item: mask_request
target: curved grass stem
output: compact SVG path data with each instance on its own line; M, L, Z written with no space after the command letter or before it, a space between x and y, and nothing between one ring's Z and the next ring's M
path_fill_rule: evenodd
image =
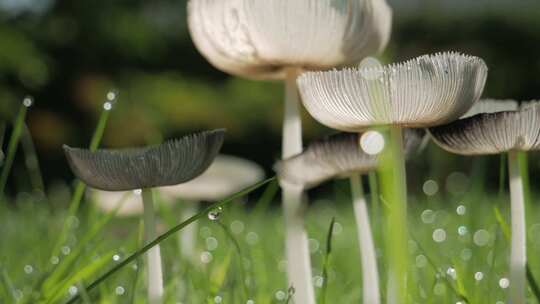
M511 244L510 267L510 303L525 303L526 271L526 240L525 197L523 184L523 180L521 174L517 152L512 151L508 153L509 176L511 203Z
M371 230L369 216L361 178L359 174L353 174L350 179L354 211L357 229L357 233L359 240L362 269L363 295L363 303L379 304L380 302L379 279L375 248Z

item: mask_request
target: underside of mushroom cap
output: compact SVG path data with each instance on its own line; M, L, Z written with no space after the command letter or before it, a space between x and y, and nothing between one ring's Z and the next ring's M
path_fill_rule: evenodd
M180 184L189 181L203 173L210 165L218 153L223 143L225 130L220 129L193 134L155 146L135 149L113 150L99 150L94 152L84 149L71 148L64 145L65 152L71 168L75 175L89 186L97 189L109 191L123 191Z
M429 129L431 135L435 142L444 149L453 153L465 155L477 155L496 154L514 150L519 151L540 150L540 103L536 101L523 103L516 111L508 111L478 114L449 124Z
M383 50L389 40L391 30L392 12L385 0L190 0L188 4L188 22L191 35L198 50L217 68L230 74L259 79L285 79L285 69L293 67L308 70L319 70L342 66L358 62L365 57Z
M478 102L474 104L472 108L464 115L461 117L464 118L471 117L478 114L487 113L493 113L509 111L517 111L519 108L519 104L517 101L509 99L502 100L492 99L483 99Z
M307 189L317 186L325 181L342 176L348 176L353 173L366 173L376 169L378 164L378 156L368 154L361 149L360 144L361 133L346 133L342 132L311 143L302 153L277 163L274 168L278 175L281 181L300 186ZM407 156L411 156L420 144L425 134L424 129L405 129L403 134L404 138L404 149Z
M406 62L381 67L353 68L323 72L307 72L297 78L304 105L310 114L321 123L332 128L344 131L357 132L376 125L398 125L404 127L421 128L444 124L457 119L468 111L480 97L485 85L488 70L483 60L477 57L452 52L421 56Z

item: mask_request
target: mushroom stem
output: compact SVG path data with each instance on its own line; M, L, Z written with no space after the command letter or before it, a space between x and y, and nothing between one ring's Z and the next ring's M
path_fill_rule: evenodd
M407 298L407 269L408 265L407 256L407 240L408 236L407 223L407 196L405 162L403 148L403 144L402 129L397 126L391 126L389 132L386 137L386 146L381 156L379 174L381 182L380 187L382 200L385 206L385 227L386 249L389 261L387 291L388 303L392 304L397 303L404 303Z
M379 280L374 242L372 236L369 217L360 174L353 174L350 179L352 196L358 235L359 240L362 269L363 295L363 303L378 304L380 303Z
M287 265L289 285L294 288L293 298L295 303L315 304L315 300L314 291L311 278L312 278L308 240L304 225L304 210L302 202L303 194L303 190L299 187L282 183L281 186L283 190L284 215L286 226L286 249Z
M148 250L147 257L148 302L151 304L158 304L162 303L163 293L163 289L162 266L161 262L160 249L159 245L156 246ZM156 231L156 223L152 190L150 189L143 189L142 193L144 213L144 219L145 239L147 244L154 240L157 236Z
M195 248L196 238L198 226L196 221L182 229L179 234L179 247L181 256L186 260L193 260L195 256ZM183 205L181 219L185 221L197 214L197 204L194 202L190 202Z
M525 303L526 265L526 226L525 211L524 188L518 160L518 152L511 150L508 154L509 178L511 201L511 244L510 267L510 303Z
M286 244L286 253L288 269L288 275L289 285L294 287L295 291L293 297L295 303L310 304L315 304L315 297L313 287L311 282L312 278L311 265L307 236L304 225L303 213L304 209L302 199L303 190L289 185L282 185L284 216L285 222ZM296 78L298 74L298 69L291 68L287 70L285 84L285 98L282 143L282 158L285 159L302 152L302 130L300 112L300 100L296 82Z

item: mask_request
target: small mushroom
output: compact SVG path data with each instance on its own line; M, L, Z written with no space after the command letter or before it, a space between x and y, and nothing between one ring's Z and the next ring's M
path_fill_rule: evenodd
M253 162L245 159L227 155L218 155L208 169L201 175L187 183L174 186L163 187L159 189L162 197L167 199L188 201L182 211L183 218L186 219L194 215L197 211L197 203L203 201L217 201L225 198L251 185L264 179L265 175L264 171L260 166ZM193 258L195 250L195 237L197 229L196 222L180 231L180 242L181 254L188 259Z
M95 207L99 210L105 213L115 212L115 217L136 217L141 216L144 212L141 197L142 192L140 190L128 191L105 191L94 189L89 190L89 196Z
M144 217L145 237L147 244L157 237L155 230L155 219L152 188L179 184L190 181L204 172L210 165L218 153L223 143L225 130L215 130L188 135L177 140L169 141L157 146L132 149L116 150L99 150L95 152L64 146L65 153L73 173L90 187L107 191L129 191L141 189L144 209ZM163 284L161 259L159 246L155 246L147 252L148 268L148 303L161 303L163 295Z
M188 5L188 22L190 33L195 45L205 58L217 68L230 74L255 79L276 79L283 80L285 84L285 99L282 135L282 158L287 158L302 151L302 133L299 97L295 81L301 70L323 70L357 63L365 57L382 51L389 41L392 19L392 12L385 0L260 0L247 1L227 0L189 0ZM295 289L294 299L295 303L310 304L315 303L315 294L311 283L312 277L307 237L303 227L304 223L298 218L303 207L295 189L283 189L284 210L287 244L286 248L289 282Z
M315 187L328 180L339 177L350 178L353 202L361 255L363 286L363 303L369 303L376 304L380 303L379 278L374 244L373 242L368 212L360 175L376 170L380 158L375 154L369 154L362 150L360 143L363 134L355 133L339 133L310 144L302 153L288 159L278 162L275 168L281 181L291 183L307 189ZM407 154L411 154L420 144L426 132L421 129L406 129L404 133L404 148Z
M387 128L385 148L382 155L385 159L379 169L382 182L381 193L388 205L386 223L388 231L385 235L389 253L388 297L390 303L398 303L407 297L406 280L408 265L407 258L403 256L403 252L407 252L407 197L406 180L401 129L405 127L414 128L424 128L448 123L464 115L481 96L487 77L487 67L482 59L453 52L422 56L403 63L393 64L387 66L375 65L322 72L307 72L301 75L297 81L305 108L315 119L327 126L341 131L358 132L377 126Z
M479 105L485 112L462 119L449 124L432 128L429 131L435 142L442 148L450 152L463 155L484 155L504 153L508 153L509 178L511 199L511 229L512 233L511 244L510 271L510 303L524 303L526 288L526 224L523 183L518 162L518 151L540 150L540 102L536 101L530 102L525 102L520 105L515 101L492 101L482 101Z

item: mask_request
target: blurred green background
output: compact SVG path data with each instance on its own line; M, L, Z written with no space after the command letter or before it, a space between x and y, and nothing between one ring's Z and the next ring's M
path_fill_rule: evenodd
M67 181L72 178L60 148L64 143L74 146L87 146L107 92L112 89L118 90L120 98L113 111L104 139L104 147L122 147L152 143L197 130L223 127L229 129L223 152L255 160L270 171L273 163L279 156L283 89L279 83L244 80L227 75L213 68L195 49L188 32L186 22L186 0L118 0L114 1L98 0L57 1L53 0L0 0L0 120L12 120L24 95L35 96L35 105L29 112L27 122L35 143L45 182L49 186L59 180ZM386 62L402 60L432 52L454 50L483 57L490 68L485 97L525 100L540 98L540 0L444 0L390 0L394 11L394 23L391 43L381 58ZM445 187L453 172L473 179L476 171L481 172L498 164L497 157L474 159L450 155L431 145L426 153L429 160L418 160L410 183L419 190L427 178ZM304 124L306 141L331 133L305 114ZM11 189L26 187L27 174L23 162L19 156L14 168ZM532 175L540 169L539 163L533 155L531 163ZM495 188L497 169L487 171L493 176L488 182Z

